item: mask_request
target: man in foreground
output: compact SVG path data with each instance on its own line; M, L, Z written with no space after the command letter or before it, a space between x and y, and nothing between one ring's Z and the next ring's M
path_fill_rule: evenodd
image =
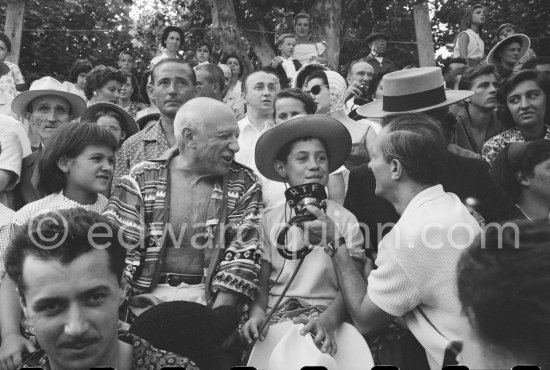
M73 209L50 213L32 220L17 233L7 254L7 270L10 277L17 285L23 310L33 325L41 349L33 353L23 362L22 367L39 367L46 369L86 370L96 367L109 367L121 370L140 369L160 369L166 366L175 366L188 369L196 369L194 363L183 357L153 347L141 338L127 332L118 331L118 310L124 299L123 273L126 251L118 242L118 229L112 229L107 219L95 213L79 209Z

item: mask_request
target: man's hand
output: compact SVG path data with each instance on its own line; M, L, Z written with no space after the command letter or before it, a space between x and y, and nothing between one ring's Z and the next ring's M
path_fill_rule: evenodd
M314 342L321 352L330 354L333 357L337 351L337 346L334 334L336 327L335 323L326 316L328 315L321 314L317 319L294 318L293 321L296 325L301 323L305 324L300 333L302 335L312 334Z
M0 370L17 370L22 361L22 353L27 352L32 353L36 350L29 340L18 333L12 333L2 337L2 345L0 348Z
M264 312L264 314L256 315L252 316L244 325L241 332L241 338L243 342L249 345L256 340L262 341L266 338L269 328L268 324L260 335L259 331L264 324L266 320L266 316Z
M351 82L347 89L346 93L346 97L352 95L355 97L362 97L363 95L363 90L361 89L361 85L358 81L354 81L352 82Z
M341 235L334 221L318 208L311 205L307 205L306 210L318 218L313 221L304 222L299 225L304 231L304 233L308 241L312 245L325 245L331 242L336 242L341 236Z

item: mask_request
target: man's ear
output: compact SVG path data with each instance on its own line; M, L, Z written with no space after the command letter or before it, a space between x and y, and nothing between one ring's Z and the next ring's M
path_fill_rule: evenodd
M184 147L195 148L196 148L195 136L194 135L193 130L189 127L184 127L182 131L182 139Z
M275 160L273 164L275 170L281 179L286 179L286 177L287 177L285 164L281 161L279 160Z
M121 131L121 136L120 140L123 141L126 137L127 134L126 131Z
M32 120L31 121L32 114L29 112L25 112L24 115L25 119L28 121L31 126L34 126L34 124Z
M155 89L154 88L151 84L147 84L146 87L147 93L150 94L153 99L156 99L155 93ZM156 104L156 101L155 102Z
M123 272L121 279L119 283L120 288L119 289L120 296L119 299L120 299L119 303L119 307L124 303L126 296L126 291L128 287L127 282L127 278L125 273Z
M391 179L394 180L398 180L402 178L404 169L402 164L399 160L395 159L392 159L390 163Z
M196 85L194 88L195 97L199 97L202 89L202 86L200 85Z
M217 94L222 92L220 91L222 91L219 83L217 82L213 84L213 92Z
M29 318L29 313L26 305L26 301L21 291L16 287L17 292L19 300L20 305L24 313L25 317Z
M522 185L528 187L530 186L530 179L532 176L527 175L522 172L517 172L515 175L517 181Z
M63 173L67 173L69 172L70 164L70 159L68 158L64 155L62 155L57 161L56 163L58 167Z

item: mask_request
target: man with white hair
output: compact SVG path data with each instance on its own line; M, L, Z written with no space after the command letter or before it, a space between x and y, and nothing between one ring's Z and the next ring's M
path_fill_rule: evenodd
M104 214L122 227L126 238L136 247L126 262L129 273L129 314L138 316L152 307L165 302L192 301L214 308L225 305L236 308L254 298L259 290L257 276L260 266L259 229L260 212L262 208L261 187L253 171L235 162L234 157L239 148L237 140L239 129L231 110L221 102L208 98L200 97L189 101L180 108L174 120L174 130L176 145L159 158L143 162L133 167L128 176L123 176L115 187ZM236 365L224 363L223 369ZM178 326L163 322L166 327Z

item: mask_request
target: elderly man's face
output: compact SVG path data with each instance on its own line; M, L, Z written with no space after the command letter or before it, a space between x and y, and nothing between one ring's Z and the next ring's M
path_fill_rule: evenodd
M370 81L374 78L374 69L369 63L365 62L358 62L352 66L348 80L348 83L357 82L366 86L368 86Z
M161 65L153 70L154 75L153 92L156 104L162 114L173 119L181 106L188 101L196 96L201 88L193 86L191 67L180 63L169 62Z
M231 112L224 112L214 120L208 120L204 123L203 128L198 130L195 134L196 140L195 162L197 167L201 169L201 171L210 175L222 176L227 174L234 159L235 154L239 151L238 137L239 135L239 128L236 120L233 116Z
M98 366L105 366L113 364L107 362L116 359L119 345L117 332L118 326L118 309L123 300L123 291L117 277L110 269L108 255L105 250L96 249L82 255L65 265L56 260L42 260L30 255L23 263L23 272L22 276L25 287L23 303L24 310L34 327L39 342L47 354L52 368L83 370Z
M42 142L46 141L51 135L54 130L62 124L69 123L71 119L70 115L71 111L71 107L68 101L60 97L52 95L36 97L31 103L31 113L27 113L26 117L34 128L39 136Z

